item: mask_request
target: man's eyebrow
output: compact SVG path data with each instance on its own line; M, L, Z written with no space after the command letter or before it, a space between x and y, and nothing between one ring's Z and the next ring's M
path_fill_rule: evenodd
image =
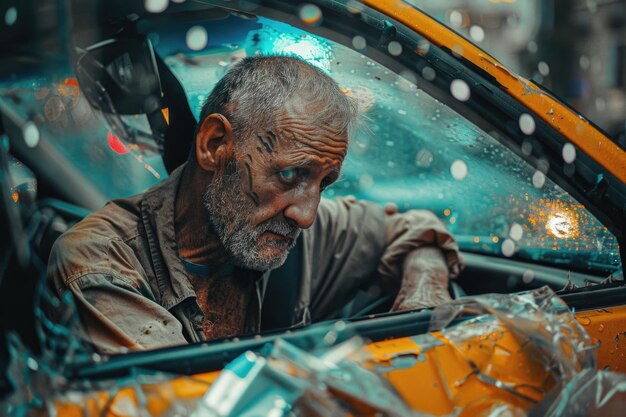
M331 177L332 181L335 181L340 178L341 171L341 167L337 167L335 166L327 173L326 177ZM318 168L321 166L314 161L304 161L296 166L299 168Z

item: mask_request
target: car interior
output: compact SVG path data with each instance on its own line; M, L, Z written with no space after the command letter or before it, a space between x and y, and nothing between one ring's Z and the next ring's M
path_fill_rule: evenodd
M199 88L180 76L202 67L204 61L191 50L165 43L168 35L203 21L211 40L222 25L242 28L241 46L252 39L251 34L259 24L266 30L290 32L273 21L294 28L291 36L302 39L301 31L328 40L337 51L351 47L357 33L370 47L355 52L355 56L373 77L388 71L414 85L401 94L422 94L470 122L480 132L531 167L550 160L547 176L554 189L558 188L580 207L594 238L607 235L602 251L611 255L601 259L592 258L597 246L585 249L583 237L578 255L565 248L536 252L511 239L508 223L502 233L468 235L453 219L456 213L443 202L424 198L418 203L399 204L399 210L430 207L458 235L466 265L460 277L451 282L450 293L455 298L491 293L511 293L547 286L558 292L573 310L626 304L621 261L626 254L624 241L626 196L624 185L583 152L577 155L574 174L559 155L567 139L539 118L531 138L521 130L517 121L529 111L497 87L491 75L463 58L453 59L450 51L428 42L407 27L366 6L356 13L329 0L322 8L323 22L313 26L302 21L297 7L282 1L264 3L251 10L231 10L230 2L172 4L167 13L151 14L127 1L99 2L97 12L78 2L72 2L73 26L69 54L77 87L93 109L125 147L134 156L129 157L154 184L159 178L153 172L169 173L186 161L196 127ZM14 330L35 353L40 349L33 303L45 273L45 264L54 242L63 232L111 198L86 178L80 165L66 164L61 144L42 139L38 150L26 146L24 116L34 101L23 100L18 93L1 101L3 140L11 142L3 144L1 173L6 176L12 163L25 166L36 180L36 193L31 189L18 190L20 204L11 203L16 191L8 178L2 178L2 259L0 263L0 312L3 334ZM274 318L286 315L269 307L262 337L241 337L238 343L223 341L165 349L161 352L128 353L96 366L79 362L74 368L75 377L101 378L125 374L130 365L186 373L216 369L248 348L258 347L279 336L304 346L312 345L328 327L294 325ZM358 333L373 341L423 332L428 328L429 310L388 313L395 294L382 294L380 287L363 288L349 305L328 320L346 319L349 333ZM367 194L377 180L384 190L386 182L357 173L369 156L357 154L346 170L347 179L328 198L352 194L382 203L392 194ZM299 290L292 273L300 268L297 246L284 266L274 273L267 307L282 304L274 301L288 299ZM471 97L462 101L455 97L450 86L457 79L472 87ZM225 56L236 56L237 48L222 41L212 49ZM398 55L389 54L386 47L392 41L404 46ZM430 156L413 151L412 162L418 166ZM516 252L503 256L503 241L514 243ZM344 55L332 55L334 73L341 73L337 60ZM480 223L465 214L467 228ZM137 128L137 114L148 124ZM54 135L54 128L50 126L41 135ZM134 64L124 68L123 55ZM8 102L15 117L7 117ZM377 116L370 116L376 125L382 125ZM102 162L104 170L117 166ZM413 188L427 187L429 179ZM379 147L390 147L388 138ZM430 78L427 68L438 74ZM367 93L358 98L367 102ZM388 111L404 111L401 106ZM220 70L232 64L226 61ZM211 86L205 85L205 96Z

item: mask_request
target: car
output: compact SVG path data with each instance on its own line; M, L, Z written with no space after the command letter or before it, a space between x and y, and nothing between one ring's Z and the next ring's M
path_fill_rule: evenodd
M541 86L518 75L457 32L428 15L429 1L225 1L185 2L160 0L132 1L60 1L53 20L32 28L28 19L44 12L36 2L14 7L7 24L0 92L2 129L3 267L1 295L4 357L11 360L3 406L8 413L35 412L44 406L62 416L96 411L105 416L196 412L201 415L285 415L296 410L304 415L326 415L348 411L361 415L407 415L414 410L431 414L492 415L503 409L515 414L559 415L552 406L563 400L582 407L590 386L626 381L626 304L622 260L626 255L626 150L593 124ZM324 192L328 198L351 196L384 204L394 202L400 211L423 208L434 212L457 237L467 267L451 288L455 302L433 309L387 314L391 301L378 287L365 288L330 322L286 328L267 327L262 334L184 346L103 357L80 342L79 319L71 312L72 298L57 298L48 292L42 278L52 243L62 232L110 199L139 193L164 178L187 158L200 107L211 87L240 58L260 54L298 55L334 78L347 96L354 97L366 119L352 140L340 181ZM69 306L61 326L50 321L46 313L49 306ZM359 368L343 361L348 353L369 352ZM593 404L612 408L619 389ZM341 369L354 383L337 382L335 370Z

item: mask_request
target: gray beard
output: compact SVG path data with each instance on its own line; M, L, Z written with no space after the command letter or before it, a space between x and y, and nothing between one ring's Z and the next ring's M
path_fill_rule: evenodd
M256 226L251 224L250 219L256 208L251 199L246 195L242 188L239 166L234 157L227 164L224 175L216 175L211 183L207 188L203 196L203 203L209 214L211 224L222 244L233 265L242 268L259 271L264 271L277 268L285 262L289 252L295 245L301 229L291 224L280 214ZM269 257L263 255L259 240L262 234L268 231L291 238L286 242L270 240L265 245L283 250L282 254Z

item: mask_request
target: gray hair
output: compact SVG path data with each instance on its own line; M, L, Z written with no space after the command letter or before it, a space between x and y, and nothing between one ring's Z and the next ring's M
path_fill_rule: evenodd
M355 100L343 93L335 81L321 71L300 58L288 56L256 56L245 58L232 67L222 79L215 86L203 105L195 137L202 122L209 114L220 113L228 118L236 135L244 139L252 133L255 127L270 125L291 97L298 95L305 103L314 106L316 119L320 125L327 126L342 135L350 136L356 126L358 115L358 109Z

